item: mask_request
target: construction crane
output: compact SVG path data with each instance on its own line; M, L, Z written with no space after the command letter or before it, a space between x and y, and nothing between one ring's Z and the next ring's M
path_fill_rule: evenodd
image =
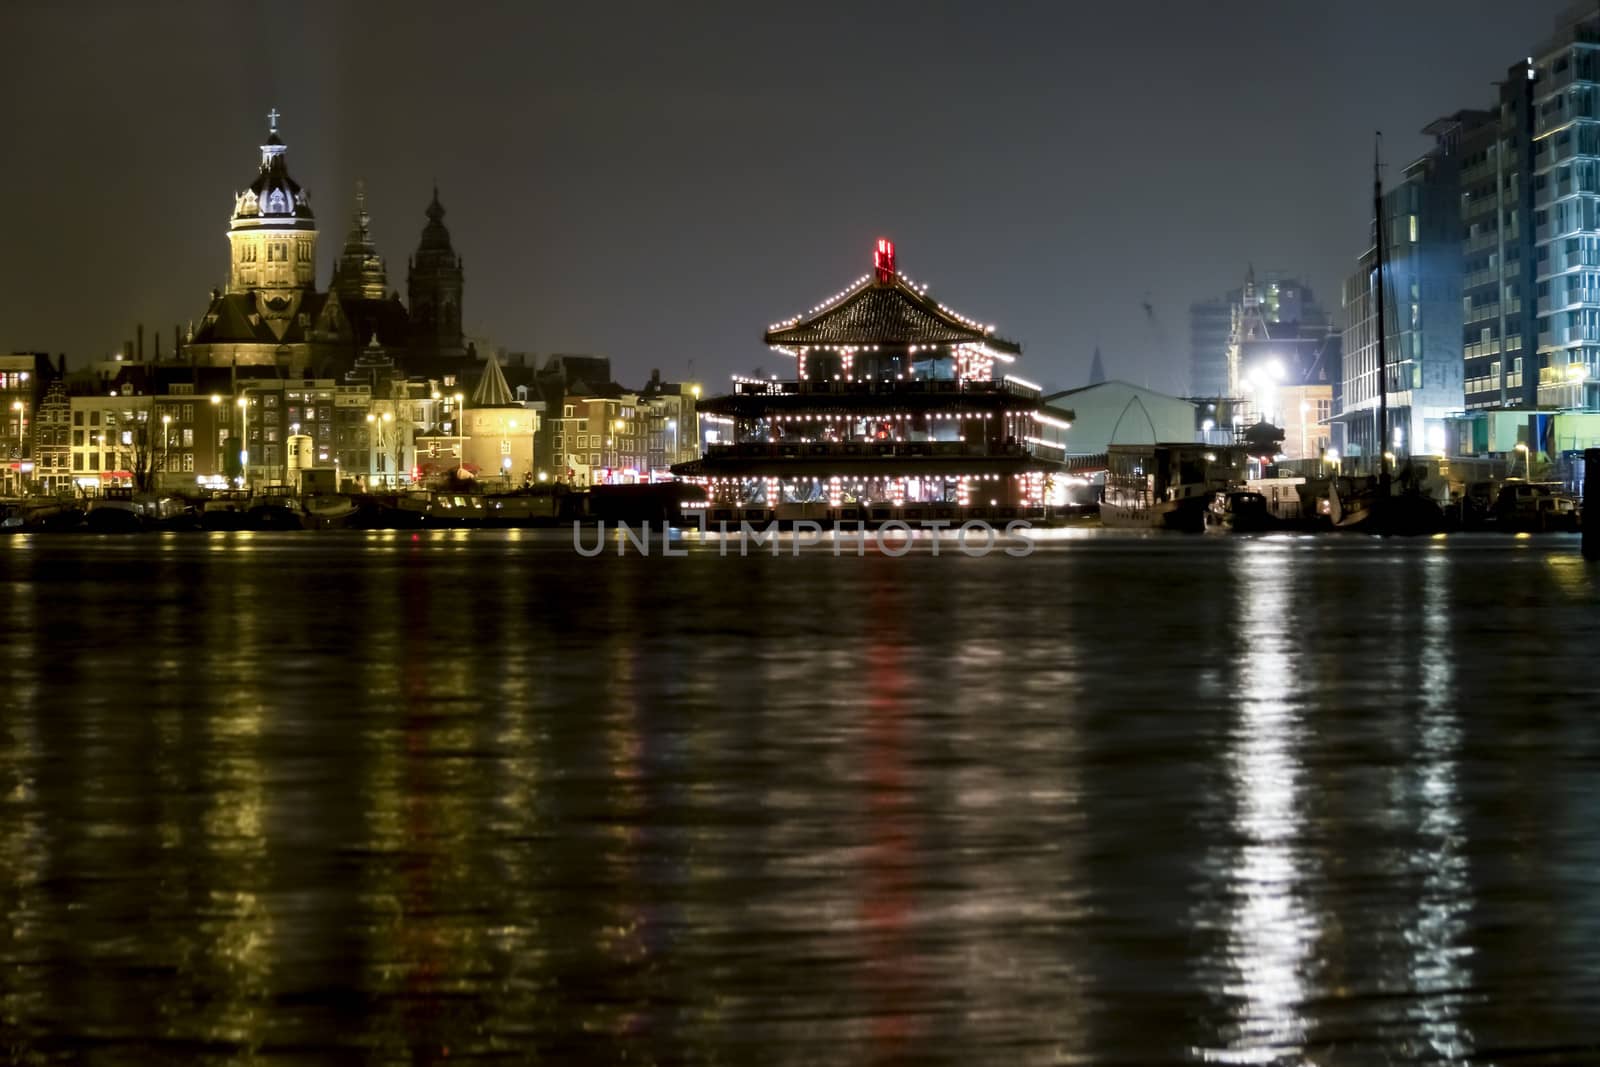
M1181 375L1174 369L1170 361L1173 355L1167 329L1158 314L1149 291L1146 291L1141 306L1157 347L1157 351L1167 370L1167 383L1170 387L1168 391L1174 395L1183 395L1183 383ZM1147 371L1145 385L1149 388L1149 376Z

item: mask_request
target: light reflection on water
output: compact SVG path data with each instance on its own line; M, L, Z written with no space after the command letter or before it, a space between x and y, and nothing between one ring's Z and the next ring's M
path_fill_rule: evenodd
M1600 688L1582 640L1597 604L1597 575L1568 539L1377 542L1048 536L1032 559L787 557L579 560L566 536L452 534L15 539L0 546L5 692L0 747L0 1025L12 1058L300 1063L461 1058L685 1062L1299 1063L1597 1061L1591 1009L1600 993L1600 855L1593 830Z
M1238 666L1238 718L1229 747L1238 844L1226 864L1232 905L1228 924L1228 949L1235 975L1222 988L1235 1002L1236 1024L1223 1030L1225 1048L1203 1052L1206 1060L1227 1063L1269 1063L1299 1059L1305 1050L1306 1021L1303 1015L1311 947L1318 935L1315 918L1306 912L1302 813L1300 809L1302 733L1299 708L1305 690L1292 649L1297 639L1290 599L1294 561L1287 546L1263 542L1248 543L1241 551L1235 625L1244 642L1243 657Z

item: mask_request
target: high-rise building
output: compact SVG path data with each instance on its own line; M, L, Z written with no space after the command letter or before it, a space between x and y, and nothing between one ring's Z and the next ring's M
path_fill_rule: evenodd
M1238 297L1232 295L1227 298L1213 298L1194 302L1190 306L1190 393L1195 396L1216 397L1226 396L1227 387L1227 351L1232 321L1232 304Z
M1239 401L1230 408L1235 428L1263 421L1283 429L1291 415L1298 417L1301 402L1315 409L1317 401L1331 400L1334 374L1330 373L1330 333L1328 321L1306 288L1296 281L1281 279L1258 283L1253 268L1249 269L1238 300L1232 305L1229 341L1226 351L1227 387L1221 395ZM1305 436L1307 448L1323 435L1309 432ZM1291 449L1286 441L1285 452L1295 458L1308 458Z
M1235 288L1221 298L1196 301L1190 305L1190 390L1192 396L1214 398L1231 396L1229 372L1229 353L1237 316L1242 307L1246 293L1245 288ZM1297 279L1270 272L1257 283L1252 267L1248 272L1252 280L1253 310L1267 330L1280 336L1319 341L1330 333L1330 318L1318 304L1311 288Z
M1461 278L1464 409L1533 409L1536 403L1537 374L1523 369L1536 359L1535 253L1533 244L1531 158L1531 66L1522 62L1512 68L1500 86L1497 107L1490 113L1460 112L1473 118L1458 127L1458 180L1462 249Z
M1600 5L1593 0L1570 9L1565 26L1538 52L1531 82L1533 122L1532 153L1533 236L1538 304L1538 407L1549 409L1594 408L1600 405L1600 231Z
M1399 455L1443 454L1446 449L1446 419L1463 409L1463 365L1461 350L1463 319L1473 314L1462 305L1463 254L1478 246L1470 236L1464 243L1461 202L1463 135L1494 122L1488 112L1463 111L1430 124L1425 131L1435 137L1435 148L1405 168L1401 180L1381 197L1385 260L1383 280L1388 436L1382 447ZM1345 284L1343 304L1345 312L1340 424L1343 438L1335 442L1348 456L1377 457L1378 347L1376 244L1361 256L1357 269Z

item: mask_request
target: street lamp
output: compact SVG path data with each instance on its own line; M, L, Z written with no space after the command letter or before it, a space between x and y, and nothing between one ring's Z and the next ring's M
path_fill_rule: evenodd
M25 402L19 399L13 402L12 409L17 412L17 455L20 462L26 451L23 432ZM20 493L21 474L19 465L19 471L18 480Z
M509 437L516 432L517 422L513 419L503 423L502 444L502 462L503 482L509 485L512 465L511 448Z
M241 445L239 454L241 470L240 482L242 488L249 489L248 466L249 457L248 444L248 401L245 396L241 396L235 401L240 411L241 427Z
M170 413L164 413L162 417L163 431L163 452L162 473L164 474L169 470L170 458L170 429L171 417Z
M1519 442L1514 447L1514 451L1523 453L1527 457L1525 468L1525 480L1531 481L1531 451L1526 443ZM1514 475L1514 462L1512 470Z
M458 477L464 474L465 425L463 411L463 394L458 392L454 396L454 414L457 422L458 452Z

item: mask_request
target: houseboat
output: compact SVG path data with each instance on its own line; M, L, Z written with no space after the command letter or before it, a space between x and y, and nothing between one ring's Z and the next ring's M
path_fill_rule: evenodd
M1107 470L1100 509L1103 526L1118 528L1162 529L1198 532L1205 528L1207 515L1218 494L1242 489L1246 473L1246 456L1243 448L1175 442L1143 445L1110 445L1107 456Z

